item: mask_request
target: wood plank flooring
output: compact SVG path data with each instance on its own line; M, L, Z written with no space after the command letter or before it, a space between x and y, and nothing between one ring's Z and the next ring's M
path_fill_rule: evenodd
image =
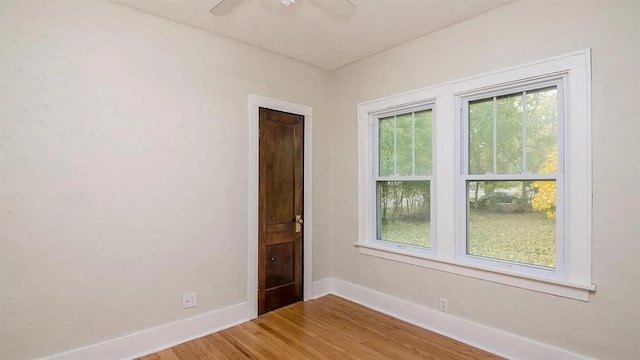
M329 295L316 300L294 304L263 315L256 319L216 333L140 358L143 360L289 359L477 359L502 359L497 356L435 333L428 331L333 295Z

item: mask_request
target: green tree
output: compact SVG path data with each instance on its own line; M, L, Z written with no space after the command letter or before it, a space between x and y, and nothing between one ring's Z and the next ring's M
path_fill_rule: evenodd
M426 176L432 174L432 110L426 110L380 119L378 124L379 168L379 175L383 177L400 176ZM395 221L399 219L429 219L430 190L427 181L391 181L379 183L381 215L383 221Z
M508 174L539 173L547 156L552 152L557 150L557 91L554 87L534 91L478 100L469 103L469 174ZM483 182L473 188L477 202L480 189L489 194L498 188L512 188L516 184L509 182ZM527 188L532 182L521 182L521 198L527 199Z
M556 213L556 181L537 181L532 184L532 187L536 189L536 193L533 197L531 205L534 210L545 212L546 216L550 219L555 219ZM556 173L558 164L557 153L555 151L549 154L541 171L544 173Z

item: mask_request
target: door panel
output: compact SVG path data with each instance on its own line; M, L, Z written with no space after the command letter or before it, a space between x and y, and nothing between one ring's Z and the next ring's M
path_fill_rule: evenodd
M271 289L265 299L264 304L265 309L269 309L263 312L264 313L302 300L301 299L294 301L289 300L292 299L297 298L296 291L295 287L292 285Z
M302 300L302 271L303 247L302 225L296 227L296 216L302 217L303 203L303 116L261 108L259 114L260 124L259 151L259 228L258 277L259 281L258 300L258 313L261 314Z
M294 169L295 125L285 124L267 120L264 124L264 128L260 129L261 138L270 143L264 147L266 157L265 162L269 179L265 182L266 202L265 206L267 225L283 224L288 222L295 217L294 211L295 201L294 177L295 175Z
M266 288L269 289L284 285L294 283L294 243L290 242L274 245L266 246Z

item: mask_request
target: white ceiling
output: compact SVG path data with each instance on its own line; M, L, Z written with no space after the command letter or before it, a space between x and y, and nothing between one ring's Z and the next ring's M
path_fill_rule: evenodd
M213 16L208 11L221 0L110 0L118 3L169 19L194 26L214 33L230 37L255 46L273 51L330 70L335 69L413 39L504 5L515 0L351 0L357 7L350 6L346 0L296 0L296 4L291 6L279 6L279 0L246 0L226 16Z

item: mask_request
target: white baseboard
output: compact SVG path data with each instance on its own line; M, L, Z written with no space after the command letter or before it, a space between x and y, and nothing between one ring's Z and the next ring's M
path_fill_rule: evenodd
M150 354L227 328L244 322L248 320L248 303L244 302L222 309L210 312L187 319L163 325L153 328L137 332L115 339L51 356L47 360L67 360L130 359Z
M199 338L247 321L251 319L248 302L245 302L222 309L210 312L187 319L144 330L110 340L50 356L45 360L71 360L130 359L139 357L172 347L194 339ZM312 284L312 298L318 298L327 295L331 292L332 279L323 279Z
M331 293L415 325L424 328L484 350L511 359L543 359L566 360L583 360L588 358L577 354L500 330L466 320L420 305L416 304L373 290L338 279L331 278L318 281L317 294ZM314 292L316 287L314 282Z
M416 304L370 289L335 278L327 278L312 283L312 292L313 298L334 294L407 322L501 356L512 359L543 359L566 360L583 360L588 358L577 354L500 330L466 320L420 305ZM55 355L46 359L52 360L130 359L153 353L230 327L250 320L248 303L244 302L229 307L157 327L133 333L122 337Z
M312 298L315 299L329 294L332 293L332 284L334 279L330 278L326 278L312 283Z

